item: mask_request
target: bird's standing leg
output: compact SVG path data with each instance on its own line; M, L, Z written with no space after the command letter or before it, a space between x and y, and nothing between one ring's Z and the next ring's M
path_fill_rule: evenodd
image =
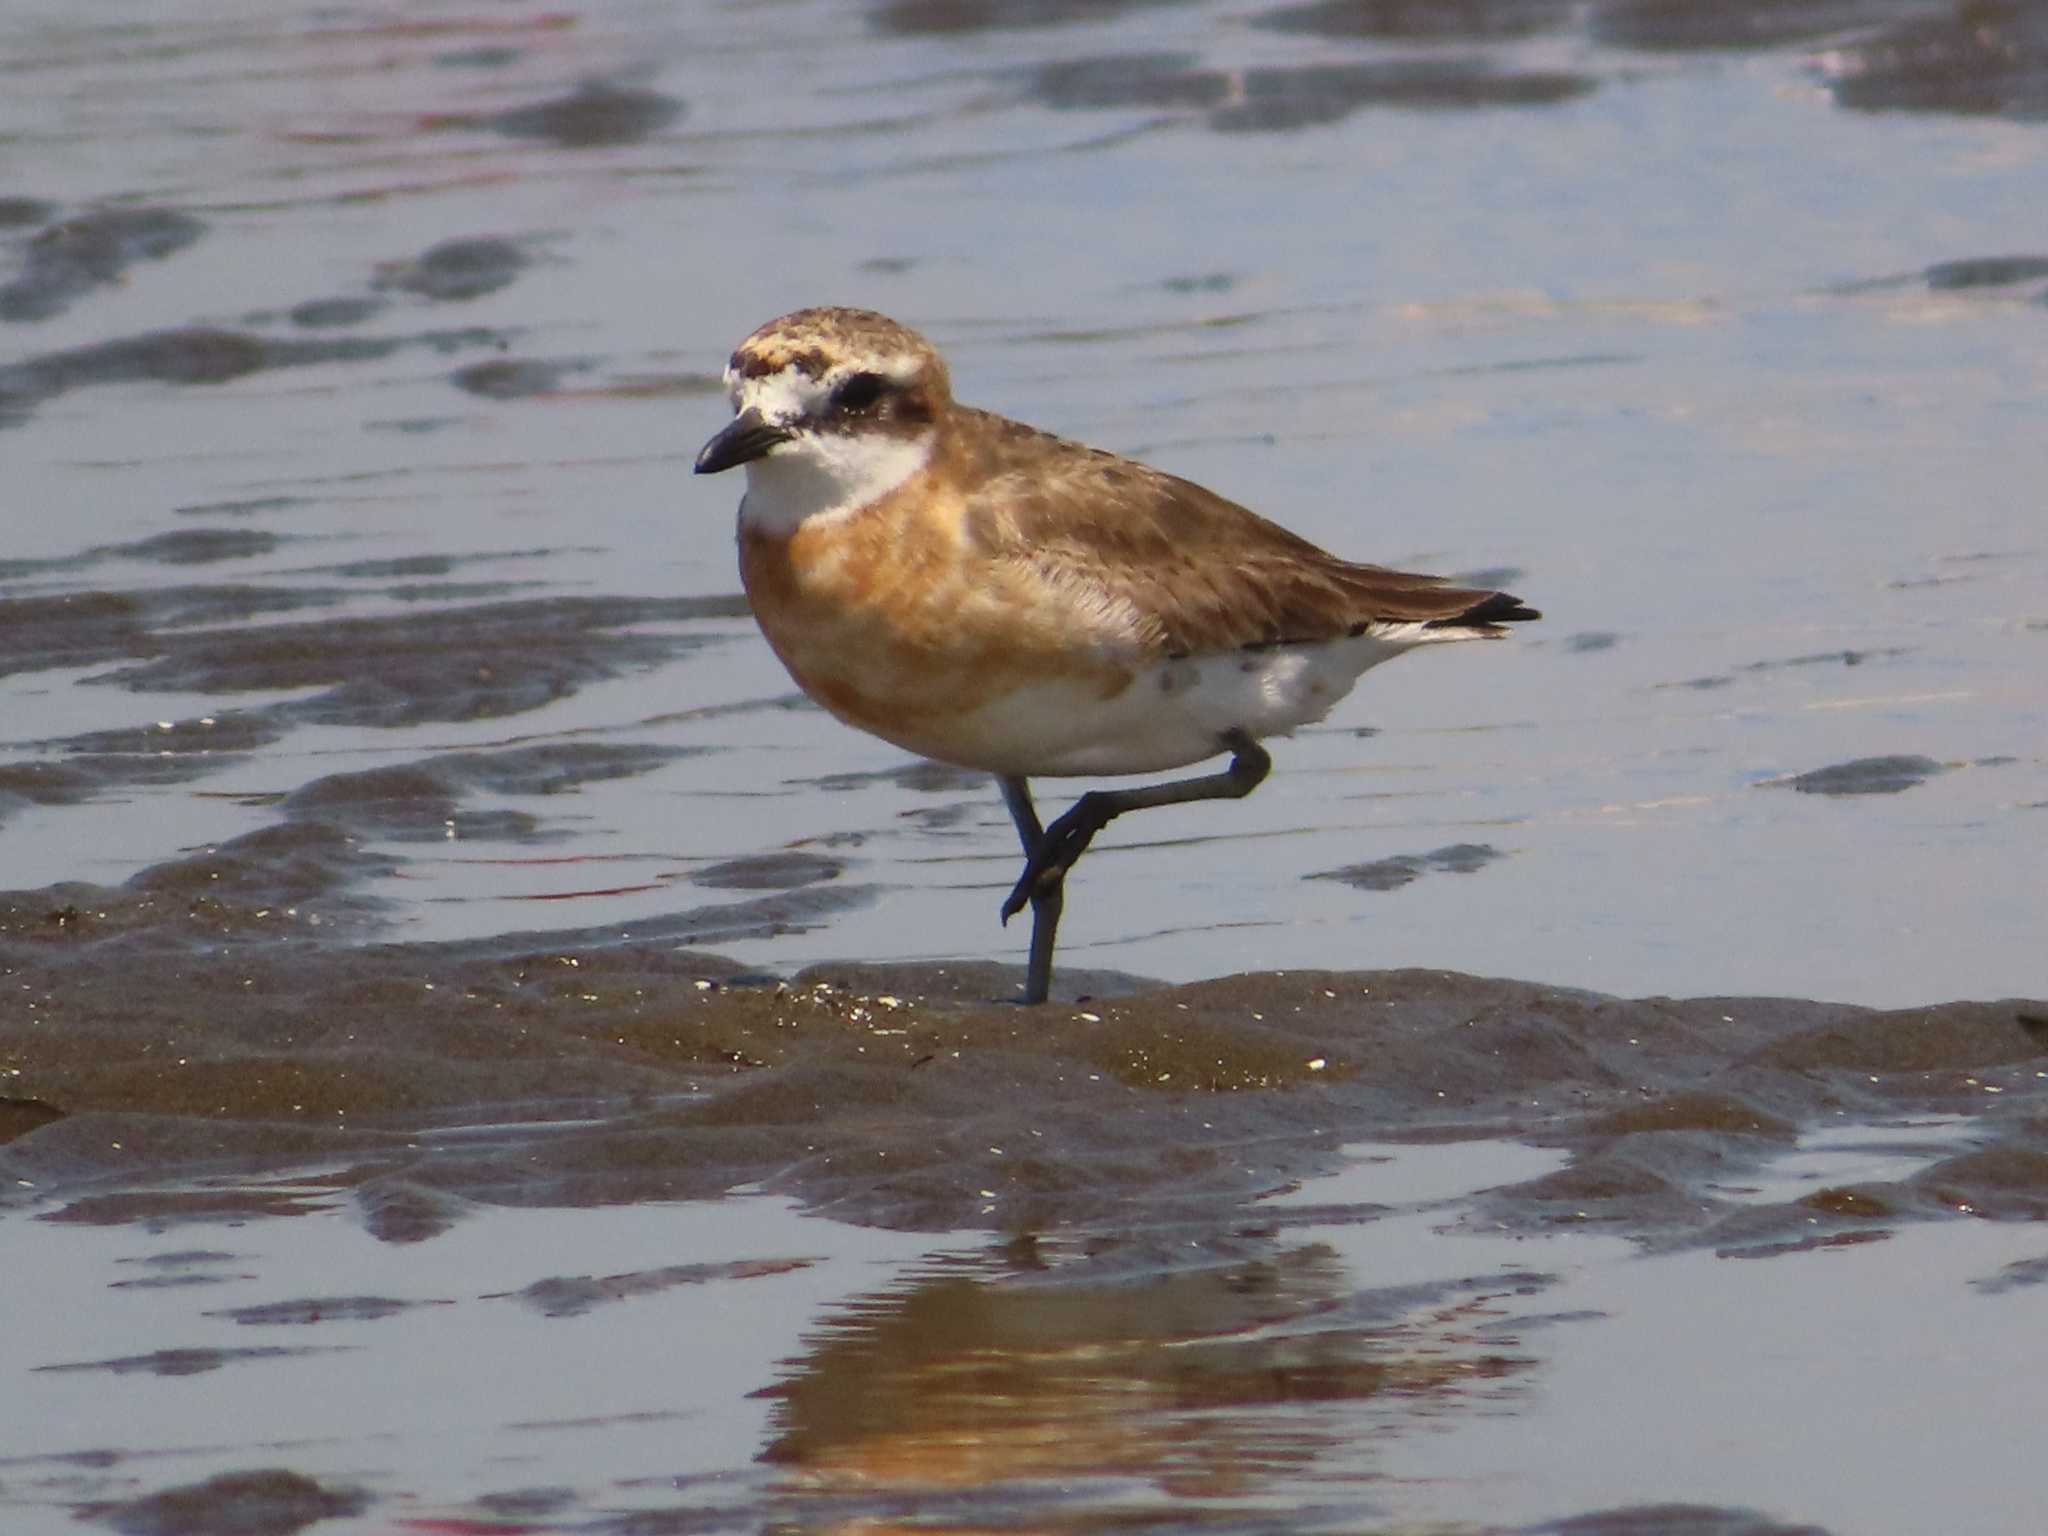
M1270 772L1271 758L1243 728L1233 728L1221 737L1221 745L1233 753L1229 766L1218 772L1188 779L1124 789L1089 791L1048 827L1041 830L1023 778L1003 778L1004 793L1026 851L1026 867L1001 910L1005 923L1029 901L1034 909L1034 929L1025 1003L1043 1002L1049 985L1054 934L1063 902L1063 879L1103 826L1127 811L1213 799L1237 799L1249 794Z
M1052 956L1056 932L1063 905L1063 869L1052 879L1036 883L1029 895L1034 919L1024 1003L1032 1006L1045 1001L1049 990ZM999 780L1006 803L1018 833L1027 862L1038 858L1045 836L1025 779L1020 776L1001 776ZM1006 909L1005 920L1013 913Z

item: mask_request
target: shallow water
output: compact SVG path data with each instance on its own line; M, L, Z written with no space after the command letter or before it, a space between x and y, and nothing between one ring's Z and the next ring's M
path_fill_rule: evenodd
M0 23L0 454L0 1118L9 1264L35 1276L0 1400L0 1491L11 1529L205 1530L227 1510L261 1528L741 1529L943 1519L960 1526L1656 1530L2036 1530L2006 1434L2042 1407L1987 1337L2025 1336L2040 1277L2042 1004L1876 1016L1774 1004L1629 1004L1573 994L1818 998L1882 1008L2048 994L2040 953L2047 773L2048 28L2029 5L1929 3L1066 4L995 0L520 8L29 4ZM1547 614L1506 645L1453 647L1378 671L1245 802L1152 812L1109 831L1069 888L1062 993L1108 999L1039 1019L974 1006L1015 986L1025 934L995 924L1015 841L985 779L910 762L795 699L737 596L730 482L691 477L731 344L763 318L815 301L872 304L928 332L966 399L1186 473L1349 555L1507 584ZM656 1277L570 1319L491 1291L625 1273ZM321 1299L448 1302L290 1318L208 1313ZM1271 1036L1306 968L1333 974L1314 1027ZM1414 1034L1377 1035L1368 989L1393 987ZM1376 976L1390 965L1526 978L1539 986ZM446 1445L405 1426L421 1404L460 1405ZM1853 1446L1815 1436L1883 1400Z
M820 298L875 304L930 331L969 398L1190 473L1349 554L1508 581L1550 616L1514 642L1404 660L1280 755L1276 778L1245 804L1159 812L1116 830L1077 882L1064 937L1073 960L1176 978L1273 965L1428 963L1626 991L1766 990L1888 1004L2034 989L2048 578L2041 535L2043 268L1986 259L2048 251L2041 132L2029 111L1872 96L1911 57L1936 59L1939 6L1701 7L1009 7L990 5L520 13L280 11L246 24L200 6L13 12L7 122L23 154L3 402L11 473L0 728L8 885L120 880L187 849L265 830L331 776L421 768L381 806L319 811L386 865L349 883L396 936L428 939L659 916L701 866L790 848L827 855L869 897L735 951L770 967L838 957L1014 957L1023 937L991 922L1015 860L997 799L972 776L896 777L899 755L798 708L734 595L731 483L688 476L687 459L724 410L712 378L733 341L768 314ZM1941 765L1889 794L1798 796L1766 786L1884 756ZM597 761L556 779L442 777L441 758L575 744ZM1386 892L1312 876L1465 843L1498 856ZM2021 11L2007 51L2037 72L2043 43Z

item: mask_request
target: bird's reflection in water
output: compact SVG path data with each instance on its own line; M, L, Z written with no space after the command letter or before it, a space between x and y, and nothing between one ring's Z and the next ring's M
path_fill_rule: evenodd
M1000 1488L1029 1497L1033 1484L1057 1483L1070 1500L1075 1479L1134 1480L1172 1499L1254 1500L1277 1477L1297 1502L1303 1477L1356 1485L1375 1476L1360 1443L1414 1423L1424 1402L1436 1413L1498 1399L1530 1363L1482 1332L1495 1310L1485 1286L1455 1285L1436 1294L1364 1295L1328 1248L1309 1244L1257 1262L1078 1284L1019 1269L1015 1245L1000 1266L966 1261L923 1271L842 1309L812 1336L810 1349L766 1395L779 1399L764 1460L801 1473L786 1488L798 1496L855 1492L963 1496ZM1059 1524L1091 1523L1070 1504ZM1316 1466L1342 1444L1341 1466Z

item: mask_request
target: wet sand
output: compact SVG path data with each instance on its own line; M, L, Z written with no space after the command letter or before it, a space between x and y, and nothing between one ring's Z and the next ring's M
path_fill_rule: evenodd
M861 4L224 12L200 0L81 13L39 0L9 13L0 130L16 153L0 205L0 1229L11 1307L0 1341L0 1528L141 1534L865 1529L2034 1534L2032 1431L2048 1412L2027 1348L2048 1306L2048 978L2040 954L2048 692L2040 329L2048 323L2048 33L2027 6L1900 0L1783 4L882 0ZM792 694L736 593L730 485L691 480L731 344L765 317L810 302L873 304L934 337L964 398L1193 476L1343 553L1513 587L1550 616L1527 637L1380 670L1248 800L1119 823L1074 877L1054 1004L1014 1008L1024 935L995 923L1015 844L991 785L856 737Z
M1014 1006L1015 968L838 965L773 980L663 934L629 940L577 933L441 945L332 945L263 933L265 919L213 902L171 943L158 925L126 921L160 899L78 891L62 910L9 902L0 954L24 1001L0 1057L20 1138L7 1153L19 1201L73 1195L48 1221L150 1221L154 1195L88 1189L160 1173L333 1160L371 1219L421 1223L379 1236L421 1238L473 1199L552 1205L714 1197L740 1186L786 1195L845 1219L906 1230L1033 1230L1202 1216L1287 1188L1362 1135L1515 1140L1570 1149L1574 1168L1520 1192L1518 1224L1603 1220L1643 1240L1725 1243L1724 1215L1748 1243L1807 1241L1967 1205L1984 1214L2039 1214L2048 1186L2036 1109L2048 1046L2048 1004L2016 1000L1885 1011L1784 999L1638 1000L1432 971L1266 973L1172 987L1086 973L1061 978L1065 997L1036 1010ZM1834 1118L1973 1115L2006 1152L1931 1170L1928 1197L1715 1212L1703 1189ZM468 1125L503 1127L457 1151L418 1136ZM2009 1091L2017 1116L1986 1108ZM168 1221L189 1195L162 1195Z

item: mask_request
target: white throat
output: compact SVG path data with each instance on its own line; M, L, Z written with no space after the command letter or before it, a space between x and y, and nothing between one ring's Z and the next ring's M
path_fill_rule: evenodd
M934 434L908 440L880 433L804 433L744 466L749 485L738 512L741 528L784 538L809 521L849 516L892 492L920 471L930 459Z

